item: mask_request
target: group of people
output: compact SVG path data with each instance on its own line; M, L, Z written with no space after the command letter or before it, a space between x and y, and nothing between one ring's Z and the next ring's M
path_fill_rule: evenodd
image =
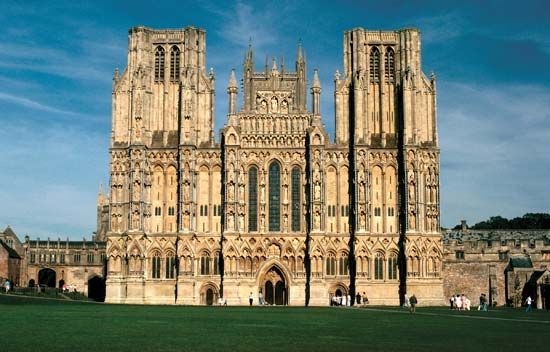
M77 290L77 286L75 285L69 285L63 284L62 288L62 292L64 293L75 292L76 294Z
M335 293L332 297L330 302L331 306L351 306L351 296L349 295L341 295L337 296ZM358 306L364 306L369 303L368 297L364 291L362 294L358 292L355 297L357 307Z
M450 309L453 310L468 310L469 312L471 305L471 301L464 294L460 295L458 294L455 296L451 296L449 300L450 304ZM480 303L481 301L481 296L480 298Z

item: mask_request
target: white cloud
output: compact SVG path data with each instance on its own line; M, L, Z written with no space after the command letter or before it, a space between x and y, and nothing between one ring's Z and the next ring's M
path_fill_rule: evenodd
M550 89L542 86L528 85L514 85L489 86L447 82L439 85L439 127L441 147L441 160L442 220L444 225L453 226L462 218L466 218L472 223L497 215L511 217L520 216L529 211L549 211L550 187L546 187L550 168L550 155L547 151L550 132Z
M37 110L55 113L73 115L78 115L78 113L72 111L60 109L55 107L38 102L24 97L21 97L6 93L0 91L0 100L2 100L14 104Z

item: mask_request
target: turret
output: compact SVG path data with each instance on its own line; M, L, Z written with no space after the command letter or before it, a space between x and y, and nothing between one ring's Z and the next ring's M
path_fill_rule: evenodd
M236 112L237 98L237 94L238 90L237 83L235 75L235 71L236 70L232 69L230 75L227 91L228 95L229 95L228 104L228 113L231 114L235 114Z
M318 71L316 68L314 71L314 75L311 89L312 99L312 113L315 115L320 115L320 99L321 87L320 82L318 76Z

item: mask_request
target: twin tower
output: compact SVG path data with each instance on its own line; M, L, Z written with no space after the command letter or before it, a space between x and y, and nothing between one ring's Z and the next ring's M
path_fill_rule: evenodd
M333 142L324 130L320 110L321 85L315 69L310 86L307 79L307 67L302 48L298 48L295 66L291 69L273 62L257 72L251 47L244 55L241 92L233 70L227 86L229 113L218 144L214 140L214 74L206 69L205 31L191 27L178 30L157 30L139 26L129 30L128 65L123 73L115 72L110 153L110 192L105 201L108 212L97 229L107 242L107 303L214 304L222 297L231 305L247 304L250 293L276 305L329 305L333 296L364 294L375 304L397 304L413 292L423 303L442 303L442 247L439 223L439 154L436 117L436 87L434 74L426 78L421 69L420 33L415 29L372 31L357 28L344 33L344 70L334 76L335 117L336 135ZM306 101L311 93L311 111Z

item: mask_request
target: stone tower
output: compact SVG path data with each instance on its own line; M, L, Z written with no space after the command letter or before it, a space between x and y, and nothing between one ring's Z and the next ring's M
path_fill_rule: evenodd
M442 250L439 217L439 151L437 138L436 109L436 89L435 76L426 77L421 69L420 33L415 28L392 31L372 31L356 28L344 34L344 74L342 78L337 71L335 78L335 107L336 143L350 145L350 163L356 187L350 192L357 220L355 234L358 242L376 240L381 235L398 244L399 252L392 255L398 255L400 290L403 295L412 290L424 297L435 300L441 292L440 268L435 267L440 261ZM361 286L361 277L356 283Z

